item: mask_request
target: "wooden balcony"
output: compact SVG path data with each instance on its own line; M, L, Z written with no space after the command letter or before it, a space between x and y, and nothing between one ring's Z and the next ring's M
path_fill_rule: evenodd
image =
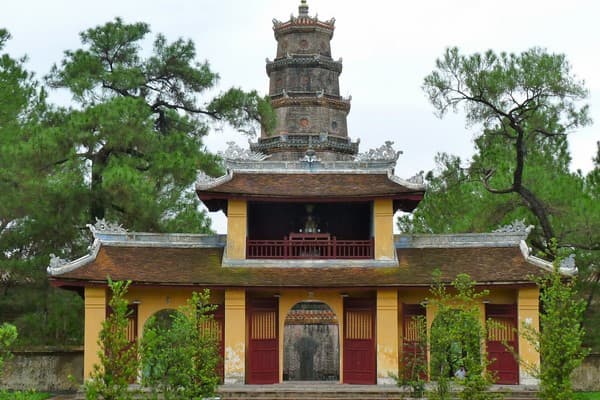
M291 233L282 240L247 240L247 259L373 259L374 249L374 240L339 240L327 233Z

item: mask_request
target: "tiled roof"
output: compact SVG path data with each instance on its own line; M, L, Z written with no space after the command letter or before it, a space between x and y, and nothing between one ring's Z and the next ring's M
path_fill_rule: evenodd
M198 188L197 192L201 200L229 198L233 196L257 198L336 198L370 198L377 197L402 198L409 194L414 194L421 198L424 190L417 190L403 186L391 180L387 174L343 173L317 173L313 174L301 173L246 173L234 172L230 180L210 188Z
M53 274L52 279L63 285L75 285L87 282L104 282L109 274L114 281L128 279L138 284L165 285L196 285L210 287L359 287L365 286L376 287L430 286L433 270L440 268L444 281L451 281L458 273L467 273L480 284L517 284L527 282L529 276L543 273L541 268L526 261L519 247L418 248L397 248L398 267L333 267L321 266L317 268L305 267L292 268L260 267L221 267L223 248L178 248L102 246L94 260L80 267L62 274Z

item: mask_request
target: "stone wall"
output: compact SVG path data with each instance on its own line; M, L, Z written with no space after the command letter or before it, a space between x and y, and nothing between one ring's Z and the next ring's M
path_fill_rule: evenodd
M5 364L3 373L0 377L0 388L17 390L34 389L39 391L54 392L75 390L81 385L83 376L83 347L73 348L44 348L13 351L14 357ZM75 383L68 377L74 377Z
M572 376L573 382L573 386L575 390L590 391L600 391L600 353L594 353L596 354L591 354L586 358L581 366L575 370Z

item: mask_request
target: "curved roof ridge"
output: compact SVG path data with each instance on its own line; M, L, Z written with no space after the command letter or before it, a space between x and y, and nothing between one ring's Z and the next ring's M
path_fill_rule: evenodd
M393 182L410 189L422 191L425 191L426 187L423 183L420 183L412 182L411 179L406 180L399 177L395 175L393 170L388 170L388 178Z
M211 177L202 172L199 173L195 184L196 190L206 190L211 189L229 181L233 178L233 170L228 169L227 173L219 177Z

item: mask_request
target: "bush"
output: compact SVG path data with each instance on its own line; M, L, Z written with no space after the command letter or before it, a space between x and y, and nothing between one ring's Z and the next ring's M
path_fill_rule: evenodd
M47 393L43 393L32 390L26 391L18 391L12 392L4 390L0 390L0 400L44 400L50 398L50 395Z
M0 375L1 375L4 362L12 357L11 351L10 350L18 335L17 330L15 326L7 323L3 323L0 327Z
M442 400L451 398L451 387L453 383L463 388L458 395L460 399L469 400L481 400L494 399L500 396L487 392L493 381L492 377L487 371L488 360L480 345L485 339L485 328L481 323L480 311L478 300L487 295L487 291L475 292L475 283L467 274L459 274L452 284L457 294L451 294L447 292L438 270L434 276L434 284L430 290L432 296L429 300L430 304L437 308L437 315L432 325L430 334L431 356L431 376L436 382L435 389L430 398Z
M141 343L140 350L142 361L142 383L144 387L150 388L156 399L161 392L165 399L194 399L214 396L219 379L217 375L217 367L219 362L218 341L212 314L215 307L209 304L210 292L206 290L201 293L194 293L186 306L179 308L179 312L171 313L171 324L160 323L154 318L147 323Z
M529 325L522 325L522 334L540 353L541 363L540 367L524 365L532 374L540 379L540 396L545 399L552 400L566 400L574 398L571 379L571 375L574 369L578 367L588 352L582 345L585 334L582 324L582 319L585 308L585 301L577 295L575 278L567 278L558 271L559 259L555 263L555 270L546 276L535 280L540 289L541 312L540 317L540 331L535 330Z

